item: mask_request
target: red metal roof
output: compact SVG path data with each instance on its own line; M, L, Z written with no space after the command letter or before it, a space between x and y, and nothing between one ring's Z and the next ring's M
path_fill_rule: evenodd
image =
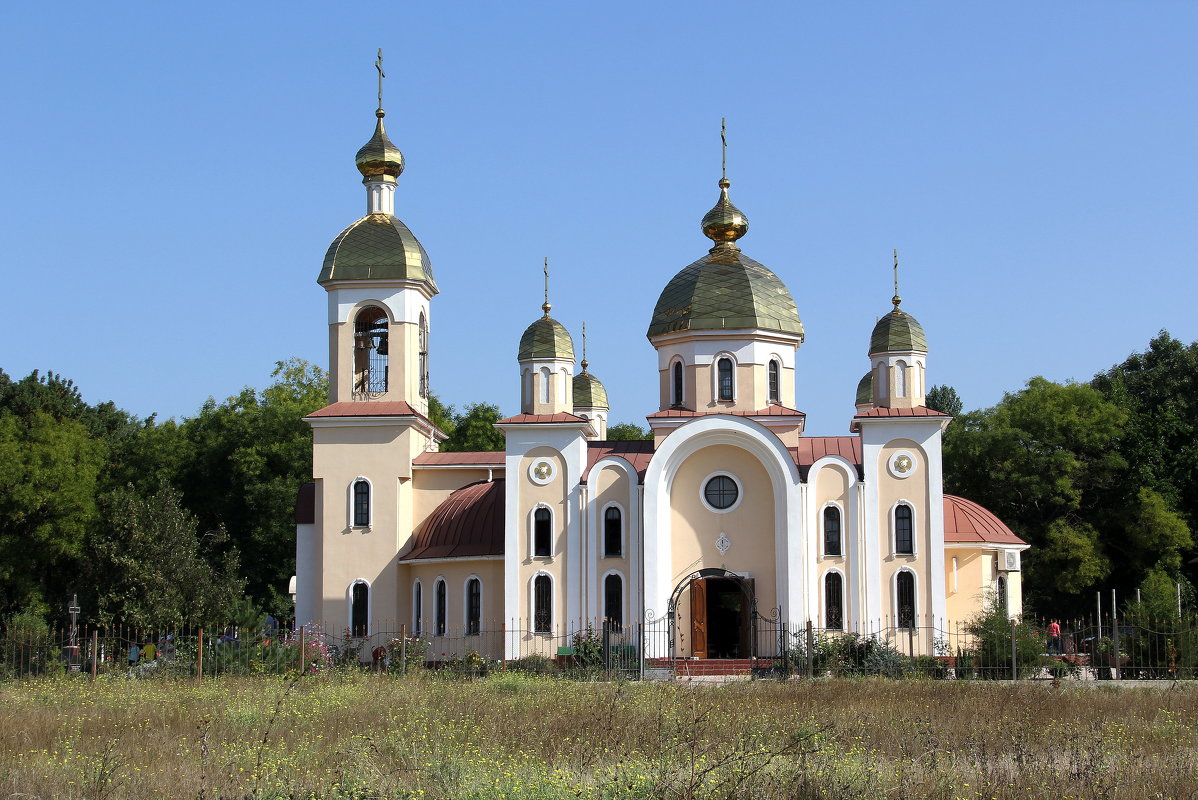
M638 482L643 482L646 470L654 453L654 440L633 440L631 441L594 441L588 442L588 462L583 474L582 481L587 482L590 470L599 460L608 456L617 456L629 461L638 474Z
M974 502L957 496L943 495L944 513L944 541L949 542L1010 544L1019 545L1027 543L1013 533L996 515Z
M560 412L553 414L520 414L501 420L495 424L512 424L545 423L576 422L579 423L587 422L587 420L569 413Z
M501 480L470 484L455 491L435 509L417 533L413 549L401 557L401 561L436 558L454 558L502 555L504 550L505 483Z
M387 401L383 402L367 401L359 402L337 402L313 412L307 416L320 418L331 417L393 416L414 416L427 421L426 417L413 409L411 405L403 401Z
M486 466L503 466L505 458L505 451L481 451L479 452L424 452L413 458L413 464L417 466L471 466L475 465Z
M913 417L947 417L951 415L922 406L911 408L875 408L856 414L854 418Z
M295 524L315 524L315 503L316 487L315 483L305 483L298 489L295 507Z
M756 411L729 411L725 410L703 411L694 411L687 409L669 409L651 414L645 418L649 419L695 417L720 414L747 417L770 416L796 416L805 417L805 413L798 410L775 404Z
M800 472L801 480L806 481L811 467L816 461L828 455L837 455L846 459L857 467L858 477L863 477L861 440L859 436L834 436L830 437L800 437L798 446L790 449Z

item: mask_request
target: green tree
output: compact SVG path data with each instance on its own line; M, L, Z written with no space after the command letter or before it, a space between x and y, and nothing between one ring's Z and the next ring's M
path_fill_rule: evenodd
M502 418L498 405L487 403L471 403L466 405L464 413L453 417L453 428L447 440L443 442L440 449L446 452L464 452L503 451L506 446L504 434L493 426ZM448 410L452 413L452 407Z
M959 416L963 410L963 403L953 386L945 385L934 385L926 392L925 404L927 408L948 414L954 417Z
M607 441L625 441L648 440L653 438L652 431L641 427L632 423L620 423L609 426L607 430Z

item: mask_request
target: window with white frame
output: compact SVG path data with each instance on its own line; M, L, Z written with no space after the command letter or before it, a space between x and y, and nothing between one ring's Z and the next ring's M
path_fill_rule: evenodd
M896 610L896 627L906 629L914 628L916 618L915 581L913 573L908 570L902 570L895 576Z
M544 507L538 507L533 513L533 557L540 558L549 558L552 553L552 515L549 509Z
M840 573L832 571L826 574L824 582L825 598L825 627L834 630L842 630L844 622L843 605L843 579Z
M352 488L352 527L369 527L371 523L371 489L370 484L365 478L359 478L354 481Z
M615 573L609 573L604 580L604 618L611 630L619 630L623 624L623 581L620 575Z
M779 362L775 359L770 359L768 366L768 402L771 404L780 404L780 367Z
M350 624L351 636L358 637L368 637L369 617L369 586L365 581L359 580L352 584L350 594Z
M900 503L894 507L894 553L901 555L914 555L913 511L911 507L905 503Z
M536 575L533 582L533 629L535 633L550 633L552 628L552 579L544 573Z
M682 407L684 402L683 383L683 366L681 361L675 361L673 368L673 384L672 405L676 407Z
M842 536L841 513L838 507L831 505L824 508L823 515L824 547L824 556L842 556Z
M609 506L604 512L604 557L622 557L623 530L621 509L616 506Z
M482 594L482 587L481 580L476 577L469 577L466 583L465 590L465 604L466 616L465 621L466 635L479 635L481 624Z
M435 636L445 636L447 628L447 588L446 581L442 578L438 578L435 583L434 590L434 630L433 632Z
M717 360L717 382L718 392L717 396L719 401L732 401L734 398L734 371L732 359L727 357L722 357Z
M414 584L413 591L413 635L418 638L422 634L423 618L423 589L421 580L417 579Z

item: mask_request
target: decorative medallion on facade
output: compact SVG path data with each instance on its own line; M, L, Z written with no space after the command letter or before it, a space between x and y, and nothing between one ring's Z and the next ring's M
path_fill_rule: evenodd
M902 479L906 478L915 473L917 469L917 461L913 453L905 451L901 451L896 453L890 458L888 466L890 472L894 477Z
M529 469L529 474L532 481L539 485L545 485L552 481L556 473L556 469L553 463L547 460L541 459L534 462Z
M725 555L730 548L731 543L726 534L722 532L716 541L715 544L721 556Z

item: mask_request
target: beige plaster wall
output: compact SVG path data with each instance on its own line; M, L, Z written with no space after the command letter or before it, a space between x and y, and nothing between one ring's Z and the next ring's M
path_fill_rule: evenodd
M749 452L731 445L713 445L699 450L680 466L671 487L671 579L676 582L697 569L721 566L730 571L747 574L753 580L759 611L765 614L778 605L776 585L776 560L775 499L772 485L765 467ZM729 473L736 478L741 492L739 504L732 510L722 513L710 510L699 497L707 478L714 472ZM689 653L690 599L688 590L680 598L678 628L684 653ZM715 544L721 533L725 533L732 544L726 554L721 555Z
M734 373L736 401L718 401L714 392L716 384L712 376L716 368L714 363L708 365L684 364L683 377L684 407L698 411L754 411L762 409L768 405L768 366L764 364L737 364ZM780 404L791 408L795 407L795 369L782 367L779 372L779 386ZM665 410L672 406L672 366L659 371L660 409Z
M850 573L847 555L855 525L849 514L849 478L843 470L838 467L829 465L820 469L813 482L815 490L813 496L816 524L813 535L817 537L817 561L819 618L815 625L820 626L826 625L825 590L824 580L827 573L834 568L843 574L842 595L843 621L846 627L856 612L854 598L859 577ZM841 556L824 555L824 508L830 503L836 504L841 512Z
M585 594L587 598L597 598L595 603L597 622L603 619L604 590L603 577L610 569L618 570L623 577L625 622L629 621L628 599L631 579L630 562L630 516L633 510L629 508L630 482L623 469L609 466L591 473L589 484L592 493L590 499L591 506L595 511L596 527L590 533L587 549L587 564L593 565L591 569L584 572L586 583ZM618 504L622 514L623 536L621 557L612 558L603 556L605 531L604 508L612 503ZM583 607L588 613L591 606L589 602Z
M422 607L421 636L429 642L426 658L431 661L445 660L441 654L460 655L471 650L492 658L501 658L504 629L503 608L503 559L458 561L399 562L399 607L401 612L393 628L398 631L400 623L406 625L409 634L414 634L416 627L413 605L414 586L417 580L421 581L423 594ZM477 636L465 636L465 585L469 577L478 577L482 584L482 596L480 632ZM446 636L435 636L435 582L440 578L446 580Z
M564 637L572 626L577 626L579 621L566 619L566 541L566 530L568 489L565 478L565 460L558 451L549 447L537 447L529 451L521 458L518 514L517 553L506 556L518 558L519 584L517 588L517 606L520 617L515 624L523 630L521 648L539 652L537 642L543 642L546 655L555 655L557 644L548 641L549 637L532 633L532 578L541 571L550 575L553 582L552 637ZM540 504L548 507L552 514L552 542L551 557L533 557L533 512ZM555 467L554 479L541 487L527 477L532 464L542 459L550 461Z
M971 548L945 547L945 574L946 612L950 630L965 623L983 608L988 597L987 593L993 586L990 576L993 551ZM954 589L954 558L956 562L956 589Z
M413 530L417 529L440 504L454 491L465 486L488 478L488 469L413 469ZM494 469L492 477L503 477L503 469Z
M876 510L879 534L878 555L881 565L882 593L882 611L884 618L892 620L895 614L894 575L902 566L910 567L916 574L916 603L917 625L923 625L931 610L931 591L940 591L940 585L932 586L928 579L931 549L930 532L928 475L926 454L918 444L909 439L895 439L883 447L875 468L877 477L879 504ZM892 507L901 500L907 502L914 511L913 532L915 555L899 555L892 552L893 544ZM917 470L904 480L892 476L888 467L889 459L896 453L904 450L915 454L918 460Z

